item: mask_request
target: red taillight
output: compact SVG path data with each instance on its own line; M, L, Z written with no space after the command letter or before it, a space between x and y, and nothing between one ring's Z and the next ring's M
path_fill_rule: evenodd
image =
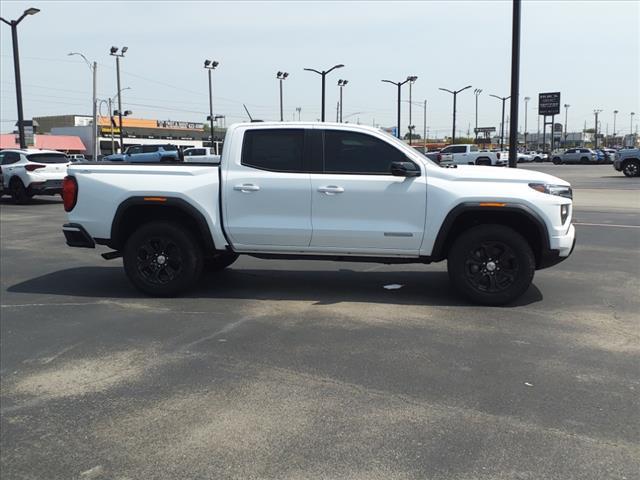
M45 165L35 164L27 164L25 167L26 170L31 172L41 168L45 168Z
M62 186L62 193L64 208L66 212L70 212L74 208L76 204L78 191L78 186L75 177L71 176L67 176L63 179Z

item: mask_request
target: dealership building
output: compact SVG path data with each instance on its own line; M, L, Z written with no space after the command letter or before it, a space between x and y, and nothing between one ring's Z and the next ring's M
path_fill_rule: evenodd
M122 117L123 150L132 145L171 144L182 148L211 146L211 136L203 123L167 120L162 120ZM93 155L93 132L92 117L84 115L61 115L57 116L33 117L38 125L38 133L55 135L78 136L86 147L85 155L89 158ZM119 119L99 115L97 119L98 133L98 154L102 156L120 151L120 130ZM218 128L214 126L214 147L220 152L226 128Z

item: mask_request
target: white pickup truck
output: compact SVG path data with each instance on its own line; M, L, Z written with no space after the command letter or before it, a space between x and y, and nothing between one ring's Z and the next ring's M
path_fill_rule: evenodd
M442 168L399 140L379 130L359 125L302 123L241 123L229 127L220 164L116 164L90 163L70 165L62 189L69 222L62 227L68 246L93 248L96 244L107 245L114 251L102 254L107 259L122 256L126 273L135 287L152 296L172 296L195 286L203 269L218 270L231 265L241 253L259 258L310 259L375 262L393 264L438 262L447 259L451 285L477 303L497 305L513 301L528 289L535 271L565 260L574 248L575 230L572 224L572 190L566 181L537 171L480 167Z
M473 165L496 166L505 166L508 162L508 157L501 156L500 152L496 152L485 150L479 150L476 144L456 144L448 146L441 150L438 158L440 164L444 166L455 165Z

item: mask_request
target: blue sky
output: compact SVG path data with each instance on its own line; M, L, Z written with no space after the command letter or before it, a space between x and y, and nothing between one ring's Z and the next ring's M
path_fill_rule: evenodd
M91 112L91 73L79 57L68 57L67 52L78 51L99 63L98 96L103 99L116 92L115 59L108 54L110 45L130 47L122 63L122 86L131 88L123 93L123 107L133 111L135 117L203 121L208 113L207 77L202 65L206 57L221 62L214 74L214 111L227 116L227 123L246 120L242 103L246 103L255 118L279 119L278 83L274 75L279 69L291 73L284 85L285 119L291 119L296 107L302 107L302 119L314 120L320 116L320 76L302 70L306 67L325 69L342 62L346 67L327 76L327 119L335 119L339 77L350 80L344 91L344 117L350 121L387 126L395 125L396 89L380 79L402 80L411 74L419 77L413 88L413 102L427 101L427 124L431 133L450 133L452 97L437 88L458 89L469 84L484 90L479 99L479 125L499 127L501 103L487 94L509 95L511 43L511 1L378 2L189 2L1 1L0 12L3 19L16 19L28 6L42 9L19 25L20 49L25 117ZM636 1L577 1L555 2L538 0L522 2L521 97L529 96L529 132L536 131L537 93L558 90L569 107L569 130L593 126L593 109L601 109L602 128L613 130L613 109L619 109L617 131L629 133L629 111L640 112L640 3ZM17 119L10 30L4 23L0 29L1 132L9 132ZM458 126L463 134L474 122L474 98L472 88L458 96ZM415 105L412 120L420 134L423 129L423 108ZM408 124L408 103L403 103L403 126ZM524 107L521 99L520 126L524 121ZM408 100L408 88L403 88L403 100Z

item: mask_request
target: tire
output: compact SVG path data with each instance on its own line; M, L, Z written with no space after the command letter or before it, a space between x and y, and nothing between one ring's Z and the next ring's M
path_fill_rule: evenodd
M480 165L487 166L491 166L491 161L489 158L485 157L481 157L477 159L476 160L475 165L482 166Z
M558 157L554 157L552 161L554 165L558 165L562 163L561 159Z
M22 182L18 177L13 177L10 182L9 187L12 198L14 204L23 204L27 202L30 198L25 187Z
M583 157L580 159L580 163L584 164L588 164L589 163L589 159L587 157Z
M201 277L203 266L203 254L201 246L192 233L176 223L164 221L154 221L145 224L140 227L127 239L123 254L123 261L126 274L133 285L139 290L151 296L164 297L175 296L192 288Z
M220 252L211 257L206 258L204 261L204 267L205 271L210 272L214 272L222 270L226 268L232 264L238 259L239 255L234 253L226 252Z
M535 157L534 160L535 162L540 163L542 161L540 157Z
M474 227L464 232L456 239L449 252L447 264L450 281L455 288L473 302L485 305L504 305L520 297L529 287L533 278L535 269L535 259L531 247L523 237L512 229L502 225L488 224Z
M626 161L623 165L622 170L625 176L630 177L640 176L640 161L633 159Z

